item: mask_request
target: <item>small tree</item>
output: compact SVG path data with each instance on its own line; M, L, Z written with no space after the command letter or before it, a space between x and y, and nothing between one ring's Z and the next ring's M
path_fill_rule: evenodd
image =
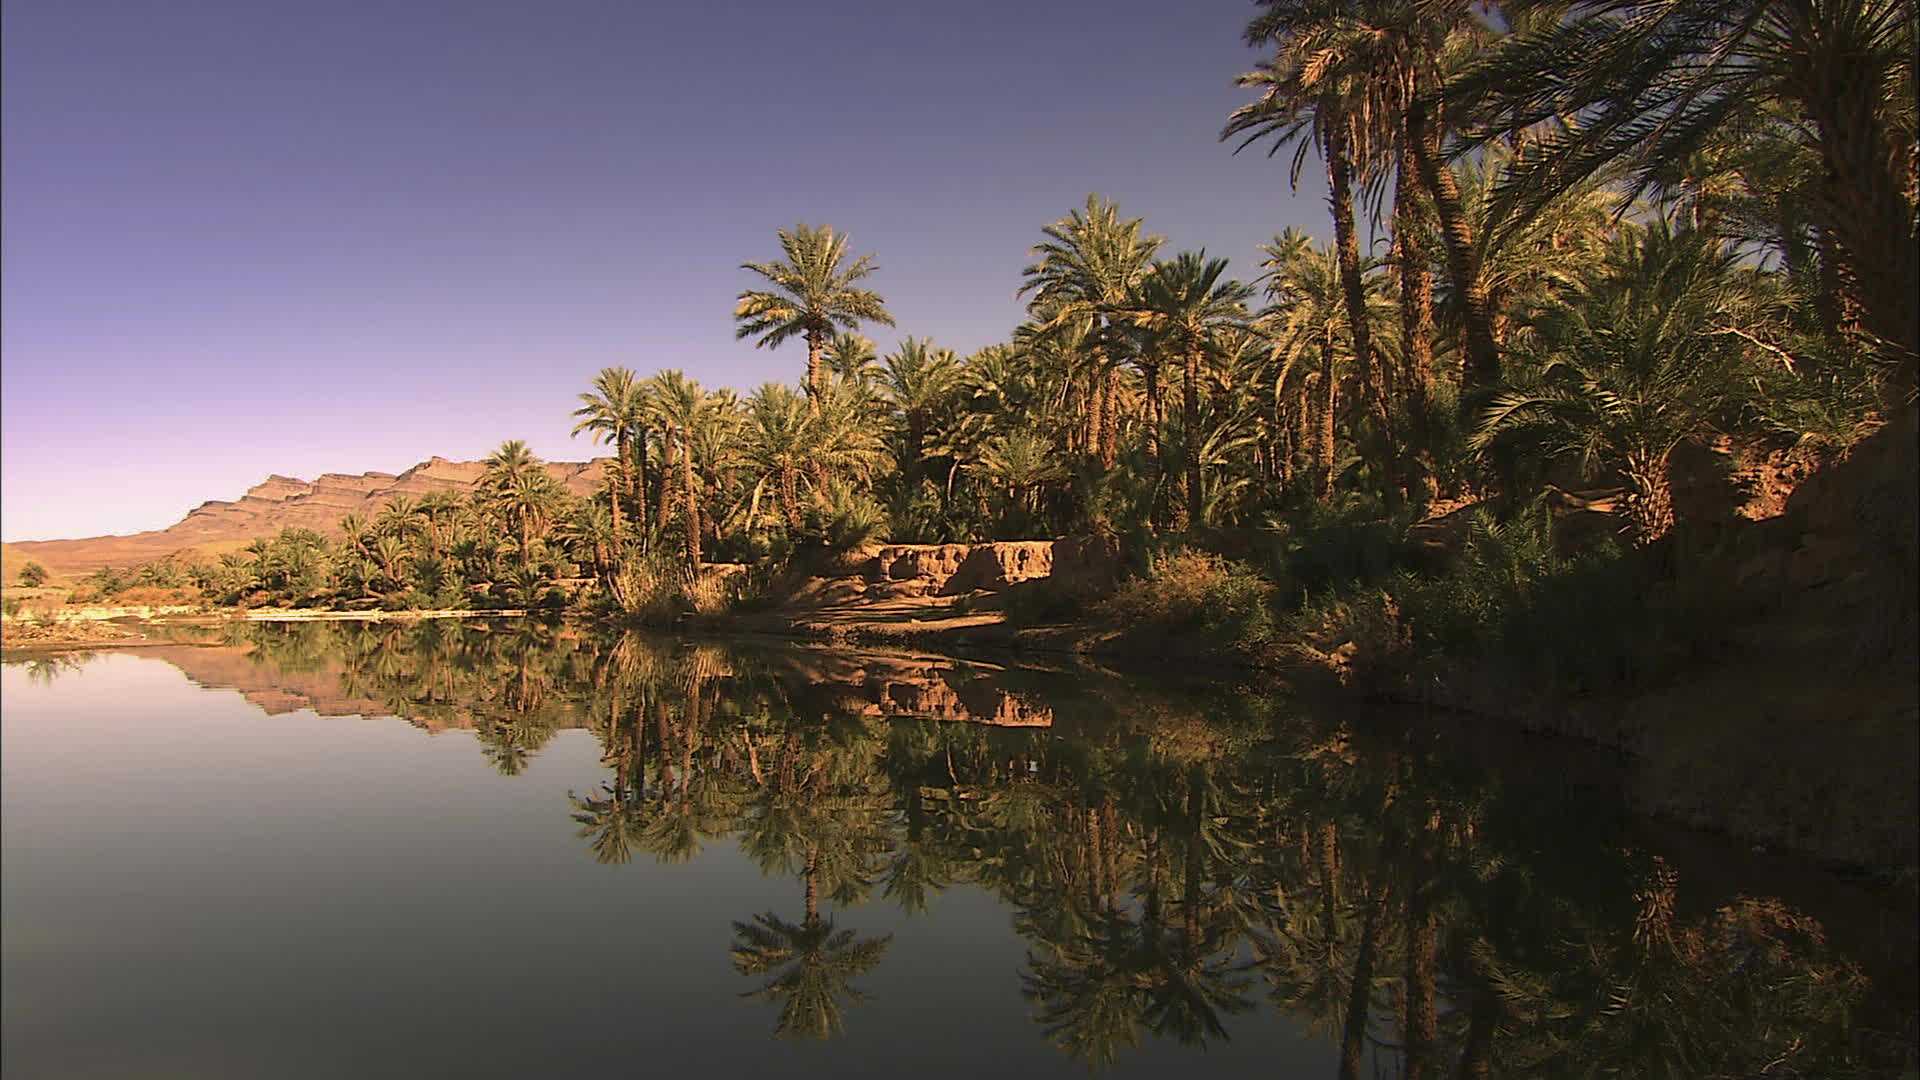
M36 562L28 562L20 571L18 579L20 584L25 587L34 588L42 586L48 579L48 573L42 565Z

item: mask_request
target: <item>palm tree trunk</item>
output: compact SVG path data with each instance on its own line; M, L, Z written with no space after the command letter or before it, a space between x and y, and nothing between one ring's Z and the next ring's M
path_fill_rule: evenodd
M1818 206L1844 264L1859 290L1865 329L1881 342L1881 352L1896 364L1892 386L1902 399L1915 388L1916 364L1920 364L1920 253L1913 230L1913 213L1904 193L1905 179L1878 110L1880 87L1863 76L1867 67L1848 63L1842 57L1828 56L1818 66L1820 85L1800 103L1814 120L1825 173ZM1832 27L1811 26L1812 41L1831 36Z
M1406 905L1406 1003L1403 1043L1406 1063L1405 1080L1425 1080L1437 1037L1436 978L1437 925L1429 909L1424 879L1427 868L1425 861L1415 861L1416 878L1409 883Z
M1423 187L1432 199L1440 224L1452 285L1462 307L1466 352L1462 375L1462 409L1471 407L1469 391L1491 387L1500 378L1500 363L1485 286L1482 280L1472 224L1467 220L1456 180L1442 158L1439 126L1427 101L1418 98L1407 110L1408 140Z
M1101 465L1105 469L1111 470L1117 464L1119 419L1118 410L1118 398L1115 372L1111 366L1103 366L1101 374L1102 385L1099 435L1100 439L1099 449Z
M697 573L701 564L701 514L693 455L689 432L683 429L682 433L681 458L684 494L686 502L686 550L689 570Z
M1088 389L1086 397L1085 436L1085 452L1090 457L1096 457L1100 454L1101 440L1100 434L1104 403L1105 384L1100 375L1098 359L1088 372Z
M1490 1075L1491 1051L1500 1012L1499 1002L1494 989L1483 981L1474 989L1466 1040L1457 1074L1460 1080L1482 1080Z
M1331 332L1330 328L1323 330L1320 408L1315 424L1314 461L1314 495L1323 504L1330 498L1332 489L1335 445L1334 428L1337 382L1335 375L1335 356Z
M623 435L616 443L616 459L613 471L609 477L608 488L613 535L615 546L619 546L622 530L622 517L619 490L625 480L626 449L624 445L625 439Z
M647 494L648 444L647 432L642 429L634 446L635 471L629 478L634 506L634 519L642 534L643 551L647 542L645 524L648 518Z
M1160 378L1160 362L1158 358L1143 359L1141 365L1148 408L1148 425L1146 447L1149 461L1157 470L1162 456L1161 437L1162 413Z
M1365 1053L1371 999L1374 956L1378 924L1384 903L1382 898L1367 898L1343 1029L1339 1075L1342 1080L1359 1080L1361 1063Z
M1199 527L1203 519L1202 465L1200 458L1199 417L1199 386L1201 351L1197 344L1188 348L1184 357L1183 420L1187 453L1187 511L1190 525Z
M1673 505L1669 457L1665 454L1652 451L1633 451L1626 456L1626 471L1634 492L1627 504L1626 513L1634 534L1635 543L1643 547L1660 539L1672 529L1675 519Z
M816 330L806 332L805 337L808 349L808 357L806 373L806 384L810 407L817 412L819 407L819 399L825 390L822 363L824 344L822 332Z
M808 926L816 925L819 920L818 907L817 852L809 847L804 870L804 895L805 919Z
M1382 431L1392 443L1382 383L1376 368L1370 337L1370 325L1366 310L1365 285L1359 263L1352 190L1352 162L1345 128L1337 126L1328 134L1325 145L1329 183L1329 199L1334 220L1335 241L1345 305L1356 364Z
M1412 482L1424 499L1430 500L1437 494L1428 421L1433 379L1432 351L1434 328L1432 304L1433 280L1420 239L1421 209L1417 166L1403 140L1396 186L1393 223L1394 241L1400 275L1400 311L1402 325L1405 405L1410 427Z
M663 531L669 527L672 515L672 503L670 477L673 471L677 441L675 437L675 430L671 425L663 430L663 466L661 472L660 496L657 508L657 528Z

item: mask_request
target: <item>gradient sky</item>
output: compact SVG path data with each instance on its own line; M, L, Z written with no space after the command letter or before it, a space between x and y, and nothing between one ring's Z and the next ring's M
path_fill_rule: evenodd
M800 221L833 223L881 267L874 280L901 325L872 332L884 351L908 332L965 351L1004 337L1019 317L1018 272L1041 227L1099 190L1177 247L1205 247L1251 277L1254 245L1289 223L1326 235L1323 188L1311 167L1294 195L1283 164L1215 141L1224 116L1244 97L1231 80L1256 58L1238 39L1251 7L1245 0L917 3L364 2L9 0L4 9L4 299L0 535L14 541L162 528L205 499L234 497L269 473L398 471L432 454L471 459L516 436L548 458L581 460L596 451L569 435L574 397L601 366L680 367L711 386L798 379L805 349L756 350L731 336L731 299L750 283L739 262L776 256L774 229Z

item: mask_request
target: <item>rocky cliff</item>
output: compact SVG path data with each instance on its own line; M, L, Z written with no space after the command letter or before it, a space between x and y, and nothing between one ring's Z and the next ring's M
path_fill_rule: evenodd
M485 466L479 461L453 461L436 456L400 472L326 473L311 481L274 474L246 491L239 499L208 501L189 511L181 521L165 529L126 535L67 540L8 543L10 557L36 560L57 575L84 573L101 567L138 565L178 553L212 554L292 526L336 534L340 518L350 513L371 515L399 496L418 498L436 490L464 493L474 488ZM548 471L574 494L588 494L600 485L604 461L548 463Z

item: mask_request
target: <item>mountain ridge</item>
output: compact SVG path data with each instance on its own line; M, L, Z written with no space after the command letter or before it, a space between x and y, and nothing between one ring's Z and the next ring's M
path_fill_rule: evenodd
M464 494L474 488L485 467L482 461L458 461L434 455L400 472L322 473L312 481L273 472L234 499L209 499L190 509L181 520L163 529L83 538L8 542L4 546L6 575L14 575L27 560L37 561L57 576L81 574L107 566L136 566L173 555L209 557L240 548L256 537L269 536L291 526L338 536L340 519L349 513L373 514L398 497L418 498L435 490ZM572 494L585 495L601 486L606 457L585 462L545 462L546 470Z

